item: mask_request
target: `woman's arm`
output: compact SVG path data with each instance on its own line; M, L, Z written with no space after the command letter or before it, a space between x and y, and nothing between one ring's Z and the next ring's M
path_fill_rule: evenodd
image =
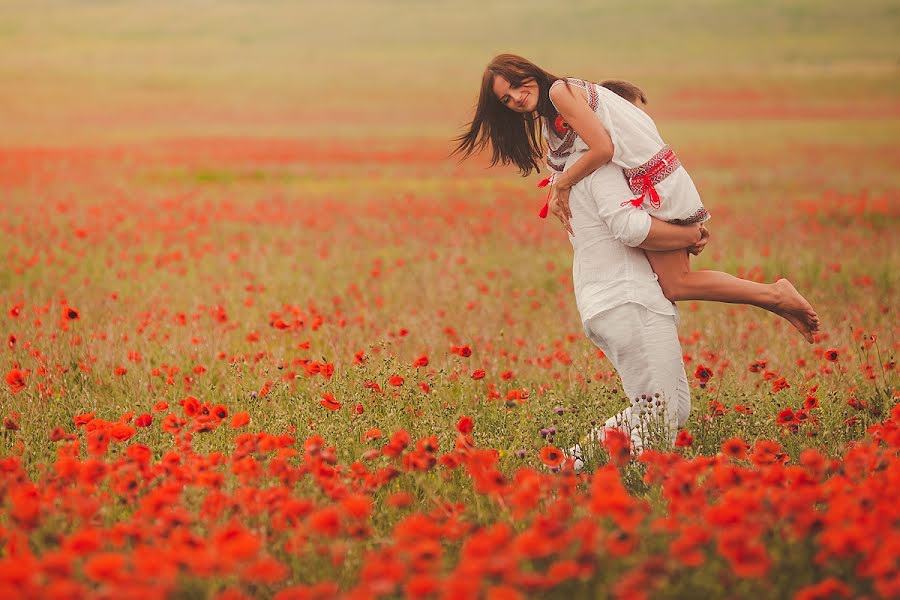
M580 180L611 160L614 152L614 144L606 129L589 105L584 95L580 93L576 93L566 85L552 86L549 92L551 99L563 118L575 131L590 149L556 179L555 185L561 190L570 189Z

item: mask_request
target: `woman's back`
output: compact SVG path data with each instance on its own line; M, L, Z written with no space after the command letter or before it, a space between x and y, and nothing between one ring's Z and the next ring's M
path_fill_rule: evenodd
M607 130L614 144L613 162L623 168L634 168L647 162L665 145L652 119L641 109L612 91L599 84L575 78L568 78L554 83L551 87L568 83L571 87L583 90L587 97L588 104ZM589 148L580 137L570 130L565 136L555 135L551 127L551 134L547 139L551 152L551 156L558 164L576 160L578 156Z

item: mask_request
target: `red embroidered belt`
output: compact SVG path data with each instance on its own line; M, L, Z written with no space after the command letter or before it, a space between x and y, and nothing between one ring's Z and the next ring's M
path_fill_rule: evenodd
M655 209L660 208L660 196L654 187L681 166L680 162L672 149L667 144L647 162L637 167L622 170L633 194L639 194L636 198L622 202L622 206L630 203L634 206L639 207L643 204L644 198L649 195L650 206Z

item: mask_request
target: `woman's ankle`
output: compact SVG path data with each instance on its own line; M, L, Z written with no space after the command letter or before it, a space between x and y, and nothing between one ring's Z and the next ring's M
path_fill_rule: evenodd
M763 308L768 308L773 311L779 311L784 309L788 299L788 295L781 282L786 281L783 279L779 279L775 282L767 285L767 290L769 297L768 306Z

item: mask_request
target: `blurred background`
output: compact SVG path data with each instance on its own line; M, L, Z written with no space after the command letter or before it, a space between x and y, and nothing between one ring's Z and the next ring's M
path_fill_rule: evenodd
M887 0L681 0L576 0L564 2L465 0L218 1L2 0L0 4L0 145L93 145L179 138L236 136L302 138L447 139L457 134L470 116L483 66L498 52L520 53L553 73L593 79L624 78L642 85L650 99L649 111L675 135L701 121L805 122L799 128L765 127L752 133L746 126L717 131L718 137L749 136L758 143L775 134L802 139L823 123L836 138L892 145L900 116L900 4Z

